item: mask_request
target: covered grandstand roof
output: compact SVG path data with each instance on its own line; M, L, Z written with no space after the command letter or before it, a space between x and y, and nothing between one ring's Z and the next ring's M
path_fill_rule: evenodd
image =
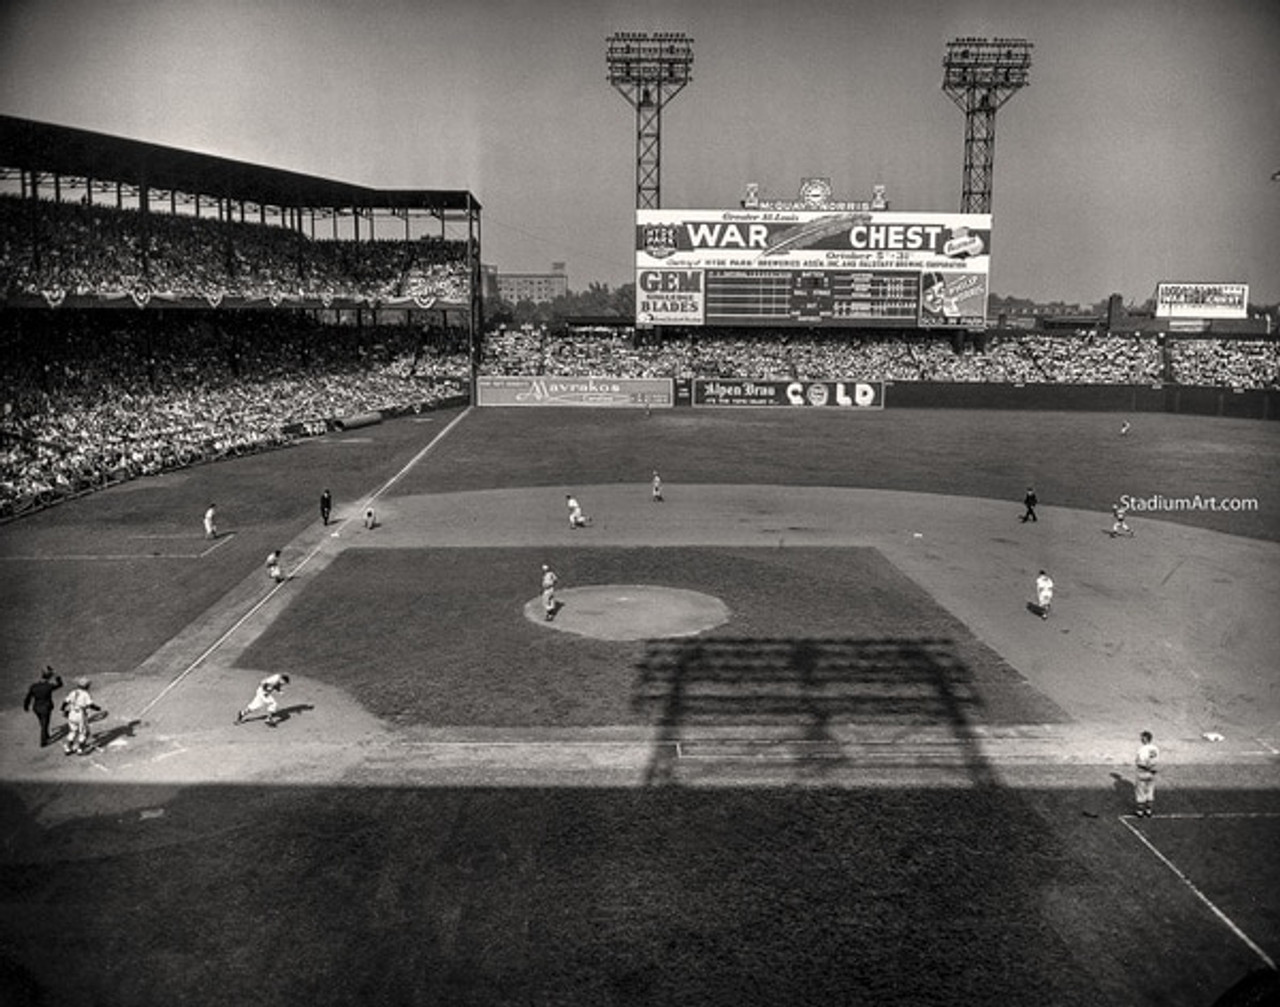
M4 167L177 191L283 207L364 207L431 210L446 212L478 212L481 207L468 190L403 189L374 189L319 177L81 129L0 115L0 164Z

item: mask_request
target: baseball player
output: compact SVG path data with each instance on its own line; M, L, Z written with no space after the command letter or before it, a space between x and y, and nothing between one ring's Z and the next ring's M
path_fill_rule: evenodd
M211 502L204 514L203 521L204 529L206 538L212 539L217 537L216 516L216 508L214 503Z
M664 501L662 485L662 481L658 471L654 470L652 477L652 498L653 502L659 503Z
M541 581L542 599L546 621L553 620L557 607L557 602L555 596L555 589L559 579L556 574L547 564L543 564Z
M267 710L266 725L274 728L278 724L276 695L291 681L288 674L277 673L266 677L259 684L253 698L248 705L237 714L235 721L236 726L242 723L253 713L264 708Z
M320 497L320 512L324 526L326 526L330 523L330 519L332 507L332 496L330 491L327 487L323 491Z
M76 678L75 688L63 699L62 709L68 720L68 734L64 744L64 755L87 754L92 751L91 734L89 722L90 711L96 711L102 708L94 702L89 690L90 682L86 677Z
M285 579L281 565L281 554L278 549L272 551L268 556L266 562L267 570L269 575L276 584L282 583Z
M569 512L568 517L570 529L575 529L584 527L590 523L591 519L583 514L581 506L578 500L572 494L566 494L566 504Z
M1127 509L1121 501L1117 501L1112 507L1114 520L1110 535L1113 538L1118 535L1122 534L1132 537L1134 533L1126 523Z
M1042 619L1047 619L1053 596L1054 582L1043 568L1038 574L1035 583L1038 608Z
M1147 730L1140 733L1140 745L1135 756L1135 815L1142 817L1151 817L1159 752L1153 741L1153 734Z
M377 523L374 508L371 506L366 509L364 516L364 527L371 530L375 528Z

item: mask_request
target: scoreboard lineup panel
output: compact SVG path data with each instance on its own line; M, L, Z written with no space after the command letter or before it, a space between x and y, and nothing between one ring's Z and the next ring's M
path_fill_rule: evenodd
M704 323L709 324L736 324L793 322L806 325L845 324L852 320L860 322L915 323L919 314L920 276L912 271L729 270L708 270L705 274Z
M985 325L991 234L991 215L932 213L774 213L692 210L640 210L637 215L637 320L640 325L781 326L981 327Z

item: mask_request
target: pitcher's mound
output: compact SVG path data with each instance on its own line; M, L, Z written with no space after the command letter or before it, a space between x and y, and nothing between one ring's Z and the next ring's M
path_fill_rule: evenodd
M717 598L694 591L646 585L599 585L556 591L557 609L554 620L546 621L541 596L528 601L524 608L525 617L548 628L595 638L619 641L690 636L723 624L730 618L729 609Z

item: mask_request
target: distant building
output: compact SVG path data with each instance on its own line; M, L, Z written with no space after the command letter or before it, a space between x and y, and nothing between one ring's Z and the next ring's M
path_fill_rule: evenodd
M536 303L547 303L568 294L568 279L564 262L552 263L551 271L547 273L499 273L497 278L498 292L502 298L512 304L527 300Z

